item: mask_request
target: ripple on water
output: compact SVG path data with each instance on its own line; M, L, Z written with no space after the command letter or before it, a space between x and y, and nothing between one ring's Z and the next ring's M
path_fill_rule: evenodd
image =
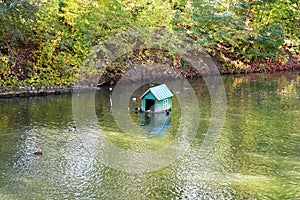
M227 116L225 125L222 129L222 133L214 149L207 153L201 152L201 146L211 119L211 104L206 86L198 83L194 85L199 99L201 115L198 135L191 143L191 148L182 156L172 164L160 170L146 173L126 173L103 165L102 154L97 150L100 144L95 135L85 132L86 138L79 131L69 132L68 127L73 125L71 97L61 96L11 100L1 100L0 119L0 148L1 152L0 173L0 199L178 199L299 199L300 178L299 119L299 103L295 97L299 92L299 88L283 78L279 78L269 82L264 79L243 76L238 86L224 76L227 93ZM125 136L116 128L109 110L109 96L101 93L99 97L99 123L108 138L120 147L137 150L148 147L151 151L157 149L173 141L174 137L169 138L138 135L133 139ZM276 90L289 85L294 89L284 95L278 95ZM87 130L96 125L88 121L84 121ZM40 148L44 155L37 156L32 153ZM88 146L85 142L93 144ZM147 144L153 145L152 149Z

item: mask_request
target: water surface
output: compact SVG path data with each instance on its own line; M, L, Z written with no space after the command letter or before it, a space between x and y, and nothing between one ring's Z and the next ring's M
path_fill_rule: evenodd
M0 99L0 199L246 199L300 199L300 76L298 72L272 75L227 76L223 77L227 98L227 110L225 122L217 141L211 151L203 152L202 145L211 120L212 105L207 88L203 80L196 80L191 82L198 100L199 108L199 127L192 141L188 140L190 148L173 163L155 171L136 173L129 173L104 165L100 139L88 133L97 126L97 132L118 148L134 152L156 151L172 145L180 136L178 130L182 113L178 99L174 98L171 123L161 134L155 134L152 128L140 126L143 130L128 134L121 130L110 111L110 94L108 88L103 88L95 93L95 111L98 121L82 120L79 128L74 132L69 132L69 127L79 126L74 118L74 111L72 107L72 95L6 99ZM131 112L125 114L130 116L139 128L143 116ZM190 119L190 123L185 124L184 129L188 132L195 119ZM180 90L182 86L181 81L171 83ZM44 155L38 156L32 153L41 149ZM132 111L136 105L136 102L128 102ZM161 126L161 122L155 122L157 126ZM133 96L138 96L139 90ZM88 110L90 105L84 105Z

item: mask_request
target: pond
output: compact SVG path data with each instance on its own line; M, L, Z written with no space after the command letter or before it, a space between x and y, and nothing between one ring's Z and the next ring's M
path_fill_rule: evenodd
M92 92L92 101L87 100L89 92L81 91L77 93L54 96L5 99L0 99L0 199L300 199L300 72L288 72L274 75L261 74L233 76L224 76L223 78L227 101L223 110L227 112L224 120L218 119L222 125L218 130L210 147L204 151L203 145L212 138L207 137L213 119L213 102L210 96L210 89L201 78L190 82L191 88L185 86L179 80L168 83L175 95L171 115L167 117L161 116L136 114L135 109L139 104L139 95L147 87L145 86L131 94L132 99L137 97L137 102L124 97L119 103L110 100L114 97L108 86ZM127 106L123 111L111 110L111 103L123 104ZM193 102L193 98L183 95L193 93L197 102ZM43 155L35 155L34 151L43 151ZM74 104L80 107L78 111ZM69 129L75 126L76 130ZM152 155L151 152L160 152Z

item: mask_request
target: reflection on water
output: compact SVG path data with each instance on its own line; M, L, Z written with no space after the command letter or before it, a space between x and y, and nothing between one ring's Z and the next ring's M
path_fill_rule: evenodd
M163 135L171 126L171 118L172 114L171 112L167 114L165 113L142 113L141 118L142 118L142 122L141 125L146 132L151 135Z
M300 75L296 73L288 73L274 76L266 75L236 76L223 77L227 95L227 114L225 123L218 141L213 150L209 152L202 152L201 146L210 122L211 112L211 104L207 88L202 80L197 80L192 83L199 101L200 116L199 121L199 128L195 139L190 144L190 148L174 163L158 171L139 173L128 173L105 166L97 146L101 145L100 140L91 137L92 145L86 146L84 139L89 137L83 128L71 133L68 129L74 125L71 95L13 99L0 99L0 199L177 199L300 199ZM101 134L114 144L120 148L139 151L146 149L153 151L169 145L179 136L178 130L181 115L179 103L175 99L169 126L162 135L149 134L142 132L127 135L119 129L110 111L109 93L107 87L96 92L95 107ZM146 132L151 133L158 131L153 127L159 127L169 119L164 115L162 119L156 121L152 120ZM127 113L138 126L143 122L143 116L132 113ZM86 121L82 124L90 130L93 126L92 122ZM37 150L42 150L44 154L39 156L32 154ZM178 84L178 92L182 86ZM147 129L146 125L139 128ZM189 124L184 126L188 130ZM86 133L88 137L81 137Z

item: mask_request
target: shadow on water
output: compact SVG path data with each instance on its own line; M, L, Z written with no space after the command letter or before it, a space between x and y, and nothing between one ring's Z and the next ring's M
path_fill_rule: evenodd
M227 95L227 114L225 124L217 142L212 151L202 152L201 147L211 119L211 100L208 93L208 89L201 79L191 82L198 100L199 108L199 125L196 136L192 141L188 141L189 148L173 163L157 171L136 173L127 173L104 165L103 156L99 150L102 136L119 148L138 152L158 150L170 145L182 135L177 131L185 114L180 111L180 102L175 98L169 127L161 135L151 134L157 132L157 127L163 127L163 123L168 122L168 116L151 118L149 126L140 126L144 117L131 112L120 113L130 117L137 127L139 131L128 134L116 123L110 109L109 89L105 87L95 93L95 112L97 116L98 135L89 135L88 130L93 129L95 122L82 120L83 128L72 132L68 131L75 123L72 107L72 95L11 99L0 99L0 199L177 199L298 199L300 195L300 120L300 75L296 72L272 76L268 75L230 76L223 77ZM174 82L172 90L176 95L184 94L182 84ZM192 119L179 130L188 130L194 123ZM32 153L39 149L43 151L43 155L37 156ZM90 104L82 104L85 109L89 109ZM82 102L84 102L84 94L80 94ZM128 106L134 105L128 98Z

